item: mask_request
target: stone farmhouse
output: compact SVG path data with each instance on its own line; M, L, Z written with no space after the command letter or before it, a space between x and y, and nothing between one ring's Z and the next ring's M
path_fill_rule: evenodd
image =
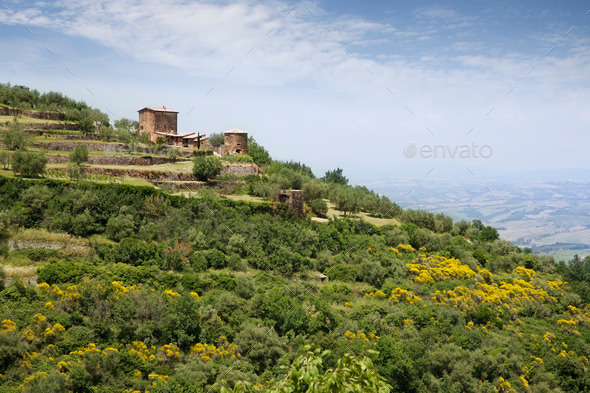
M247 154L247 148L248 132L237 129L234 129L224 132L225 144L217 148L214 148L205 134L197 133L178 134L177 121L178 111L164 107L146 107L139 110L139 133L148 133L150 141L155 142L160 138L165 139L167 144L180 147L191 148L195 150L202 149L211 149L220 154Z

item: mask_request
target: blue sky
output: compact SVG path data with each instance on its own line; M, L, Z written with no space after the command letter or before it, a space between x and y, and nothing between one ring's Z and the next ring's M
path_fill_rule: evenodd
M113 120L123 117L136 118L139 107L165 105L179 111L180 132L219 132L233 128L246 129L277 158L302 160L319 173L340 166L357 184L382 178L421 176L445 177L516 173L532 170L576 168L590 169L590 155L586 154L590 139L590 5L581 2L513 1L466 1L444 2L398 1L327 1L305 2L267 1L197 1L79 0L44 2L8 0L0 11L0 81L30 86L42 91L57 90L109 113ZM471 151L461 157L449 153L473 145L489 147L493 153L486 159ZM403 154L413 144L419 153L411 158ZM437 157L427 152L440 146Z

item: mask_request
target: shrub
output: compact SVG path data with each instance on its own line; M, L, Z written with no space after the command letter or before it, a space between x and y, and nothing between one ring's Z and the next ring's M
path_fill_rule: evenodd
M234 163L253 163L253 160L251 156L242 154L230 155L231 154L226 154L223 156L223 160L226 161Z
M120 241L124 238L131 236L135 231L135 222L132 214L120 214L117 216L112 216L108 221L106 227L106 235L111 239L116 241Z
M226 266L226 258L224 253L216 249L211 249L206 253L206 257L208 264L209 268L220 269Z
M215 147L219 147L223 145L225 142L224 138L224 134L220 133L212 133L209 137L209 141L211 145Z
M13 150L21 149L25 149L32 144L32 137L25 129L24 125L15 120L8 124L8 129L2 133L2 139L8 149Z
M12 154L11 159L12 170L15 174L19 174L25 177L37 177L44 173L47 162L45 154L38 152L26 152L21 150L17 150Z
M5 281L6 275L3 266L0 266L0 291L4 290L5 286Z
M216 176L221 172L222 166L221 160L217 157L213 156L202 156L194 158L193 163L193 172L194 176L203 181Z
M71 152L69 157L69 161L78 165L87 162L89 154L89 152L87 146L83 145L79 145Z
M7 169L10 162L10 157L8 153L4 151L3 151L1 152L0 153L0 165L2 165L2 168L6 170Z
M314 213L319 216L324 216L326 215L328 211L328 207L326 202L322 199L317 199L313 200L311 204L311 208Z
M79 262L61 261L54 259L50 261L50 263L38 269L38 282L45 282L49 284L66 283L76 284L81 282L84 276L91 276L96 272L96 268L86 262L78 263Z

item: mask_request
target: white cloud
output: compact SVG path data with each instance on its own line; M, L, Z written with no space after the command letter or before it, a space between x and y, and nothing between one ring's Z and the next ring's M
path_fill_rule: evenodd
M473 136L496 144L499 158L503 159L501 145L516 146L527 143L544 143L539 133L549 134L560 125L578 139L590 120L585 104L590 94L590 87L586 77L590 74L590 44L586 41L572 37L568 49L545 57L543 52L535 56L517 52L502 56L483 53L486 44L481 37L464 36L446 45L465 54L476 48L479 53L453 57L449 51L436 51L441 41L437 33L450 27L464 32L476 20L443 8L417 10L416 15L428 28L402 29L394 25L374 22L352 16L329 16L316 5L310 6L316 15L312 15L303 4L298 4L287 14L292 5L281 1L198 2L146 0L78 0L33 7L22 3L13 7L15 15L0 12L0 23L42 27L75 37L86 38L140 61L162 64L200 80L220 80L251 88L305 85L318 96L312 102L323 106L314 108L315 127L326 129L336 123L342 132L383 134L405 143L416 135L427 140L432 137L425 125L435 131L436 138L464 142L465 132L477 123ZM422 52L411 51L415 45L432 45L433 49ZM381 45L389 52L371 53L371 45ZM488 117L484 116L492 105L496 108ZM537 66L528 76L524 75L533 65ZM506 97L506 92L514 85L516 89ZM303 97L298 105L306 105ZM226 77L232 67L236 68Z

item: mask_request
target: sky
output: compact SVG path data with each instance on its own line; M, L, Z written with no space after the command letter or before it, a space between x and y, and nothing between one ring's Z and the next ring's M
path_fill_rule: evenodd
M590 80L590 3L579 1L362 1L339 0L301 2L277 1L99 0L36 1L6 0L0 12L0 82L29 86L43 92L58 91L103 110L114 120L124 117L136 119L138 108L164 105L179 111L179 132L214 133L236 128L246 130L277 159L302 161L312 167L317 176L332 168L342 167L353 183L362 184L395 178L477 178L487 176L526 176L530 171L562 175L590 169Z

